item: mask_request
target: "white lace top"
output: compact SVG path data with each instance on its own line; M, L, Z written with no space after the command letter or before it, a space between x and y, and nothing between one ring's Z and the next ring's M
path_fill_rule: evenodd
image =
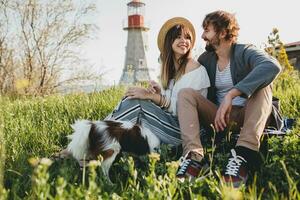
M183 75L178 81L174 83L174 80L171 80L170 82L167 90L162 90L162 94L164 95L171 100L170 107L169 105L168 111L172 113L173 115L177 116L177 97L180 90L184 88L191 88L198 91L202 96L207 97L207 88L210 87L210 83L208 75L206 69L202 66L199 67Z

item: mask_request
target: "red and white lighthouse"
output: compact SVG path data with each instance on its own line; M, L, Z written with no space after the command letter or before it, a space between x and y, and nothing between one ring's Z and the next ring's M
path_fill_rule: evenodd
M140 0L131 0L127 5L128 17L124 25L123 30L128 32L126 51L125 62L122 75L120 79L120 84L132 84L136 83L150 80L149 69L148 71L146 56L146 51L148 47L146 36L146 32L150 29L144 24L145 7L145 3Z

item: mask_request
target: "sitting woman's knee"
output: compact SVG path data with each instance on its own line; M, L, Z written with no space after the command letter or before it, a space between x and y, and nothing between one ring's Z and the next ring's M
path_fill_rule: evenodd
M132 105L136 104L140 104L139 103L140 100L138 99L131 99L127 98L124 100L122 101L125 102L128 104L134 104Z

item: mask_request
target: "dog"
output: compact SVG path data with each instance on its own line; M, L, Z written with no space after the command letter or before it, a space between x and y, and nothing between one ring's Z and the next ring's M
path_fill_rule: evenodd
M107 177L109 182L111 182L109 176L109 170L117 155L122 151L134 154L138 156L158 151L160 145L160 141L155 134L148 129L142 126L140 122L134 123L127 121L104 120L103 121L78 120L71 126L75 132L72 135L68 136L71 140L67 147L67 149L77 161L96 159L100 154L103 158L103 161L101 165L103 173Z

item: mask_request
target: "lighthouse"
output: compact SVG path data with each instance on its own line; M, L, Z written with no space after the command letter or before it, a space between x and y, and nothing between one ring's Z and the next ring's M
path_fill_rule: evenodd
M146 36L146 32L150 29L144 25L145 4L140 0L131 0L127 5L127 14L128 16L123 28L123 30L128 31L127 40L127 44L125 50L125 61L123 71L120 80L119 84L132 84L146 81L150 80L149 70L147 66L146 51L148 47Z

